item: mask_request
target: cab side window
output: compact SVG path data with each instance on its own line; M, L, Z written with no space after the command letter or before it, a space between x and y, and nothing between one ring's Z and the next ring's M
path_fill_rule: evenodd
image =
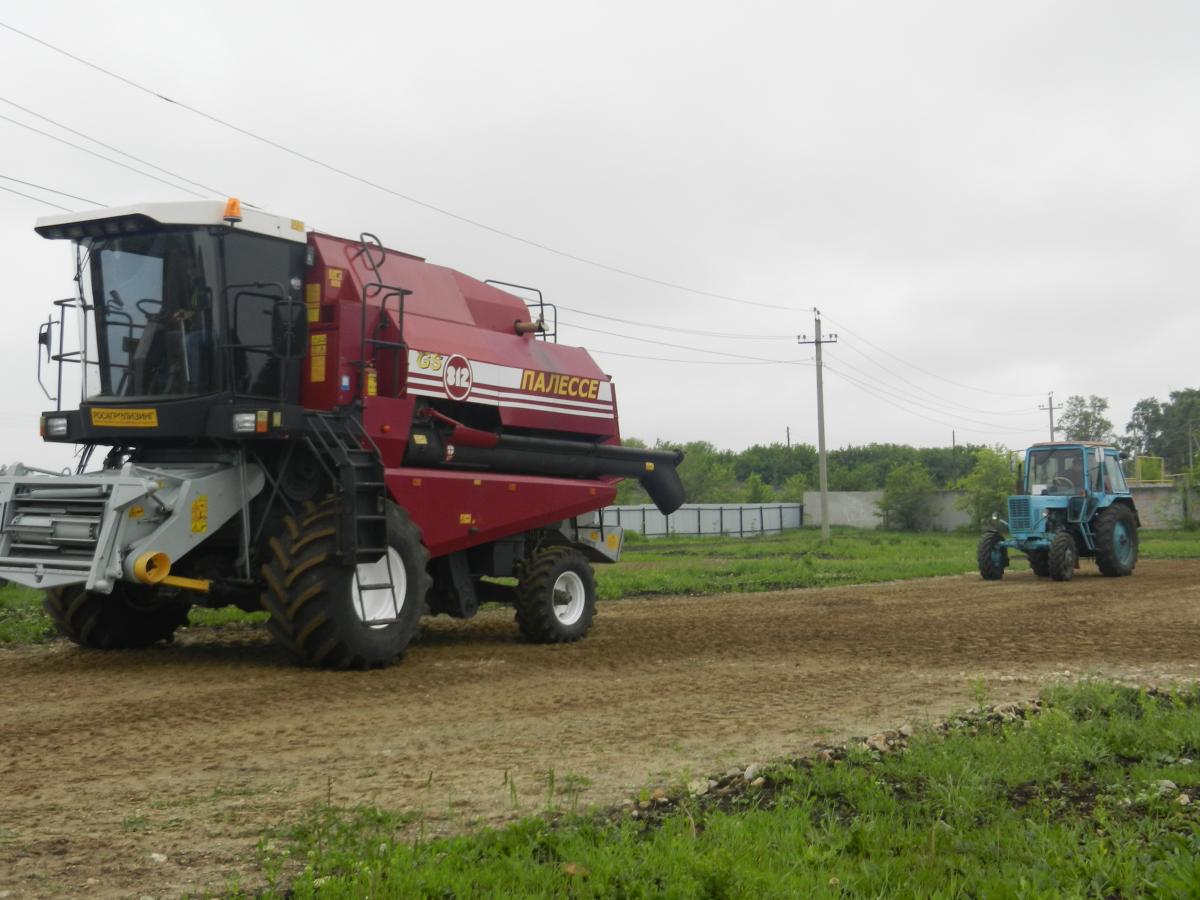
M280 398L286 382L288 394L295 394L299 383L299 361L277 359L272 352L272 316L276 306L289 301L299 303L305 245L244 233L234 233L225 236L224 251L226 285L224 303L226 342L230 371L230 387L236 394L263 397Z

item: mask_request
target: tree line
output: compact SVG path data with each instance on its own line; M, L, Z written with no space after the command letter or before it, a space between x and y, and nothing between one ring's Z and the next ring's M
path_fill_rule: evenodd
M678 445L659 440L655 446L661 448L681 446L686 455L679 469L687 503L803 501L805 490L815 490L818 484L818 457L816 448L808 444L760 444L738 451L719 449L709 442L699 441ZM969 474L976 464L976 456L983 446L974 445L934 448L917 448L900 444L874 444L830 450L827 455L827 470L830 491L862 491L883 489L892 470L914 464L927 473L934 489L950 487ZM616 503L631 504L650 502L636 481L622 481ZM626 446L647 447L645 443L635 438L624 440Z
M1150 456L1163 458L1166 472L1191 473L1200 451L1200 389L1183 389L1170 392L1165 402L1153 397L1143 398L1136 403L1122 435L1115 434L1113 422L1108 418L1108 399L1095 395L1070 397L1063 406L1058 422L1062 439L1098 441L1117 445L1132 456Z
M829 450L827 464L830 491L884 490L889 496L911 499L888 511L888 518L907 523L914 518L908 507L921 508L923 498L939 489L967 490L964 506L974 514L985 515L1010 490L1012 478L1009 448L968 444L952 447L915 447L889 442ZM802 501L805 491L818 488L817 449L809 444L758 444L741 451L723 450L706 441L684 443L685 458L679 469L688 503ZM1072 395L1062 407L1056 426L1058 440L1093 441L1115 444L1133 455L1164 457L1166 472L1189 472L1194 462L1200 470L1200 388L1172 391L1165 402L1152 397L1136 402L1123 436L1115 433L1106 397ZM633 504L650 502L636 481L626 479L619 487L617 504ZM624 441L626 446L648 447L645 442L632 437ZM654 446L660 448L680 446L660 439Z

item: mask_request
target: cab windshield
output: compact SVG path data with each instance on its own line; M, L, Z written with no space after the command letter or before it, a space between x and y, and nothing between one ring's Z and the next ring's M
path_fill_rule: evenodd
M216 238L194 229L93 239L85 242L89 270L96 345L89 357L87 393L90 397L139 397L204 394L215 390L213 341L214 288L219 284ZM95 386L90 377L98 368L99 384Z
M169 227L159 231L83 239L81 243L83 281L91 292L87 302L84 397L88 399L186 397L228 390L239 395L274 398L299 389L299 360L294 358L281 359L274 349L274 332L287 317L282 311L300 303L305 245L251 234L225 233L220 229Z
M1034 495L1052 494L1075 495L1083 492L1086 483L1083 450L1077 448L1051 448L1030 450L1028 457L1026 481L1027 492Z

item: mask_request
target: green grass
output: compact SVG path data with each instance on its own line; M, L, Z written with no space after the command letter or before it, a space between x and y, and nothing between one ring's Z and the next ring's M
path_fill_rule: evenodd
M42 608L42 591L15 585L8 585L0 589L0 644L9 643L38 643L51 639L55 633L53 624Z
M977 533L908 533L833 527L831 544L823 546L816 528L748 538L722 537L675 537L633 542L626 547L620 564L596 567L598 594L605 600L637 595L743 592L875 582L957 574L976 570ZM1193 531L1141 531L1141 557L1147 559L1200 558L1200 533ZM1013 566L1023 566L1018 554Z
M929 731L914 735L907 750L882 755L856 747L828 762L797 760L767 768L765 785L713 800L677 797L664 813L634 819L624 810L599 811L583 817L528 818L506 828L426 841L411 812L319 806L301 820L267 835L260 844L260 871L271 886L265 896L313 897L504 896L632 897L1180 897L1200 895L1200 687L1165 695L1087 681L1047 692L1041 713L1027 717L969 716L949 732ZM1188 793L1196 802L1180 804L1180 793Z
M265 623L269 617L265 612L246 613L233 605L214 609L199 607L193 607L189 613L189 627L219 627L242 624L254 624Z
M919 534L834 527L831 544L822 546L817 529L807 529L757 537L674 537L651 540L635 539L627 544L620 564L596 566L598 596L607 600L646 595L748 592L875 582L957 574L974 571L977 534L960 532ZM0 644L41 642L53 638L53 626L41 608L41 592L16 586L0 588ZM1143 559L1200 558L1200 530L1141 531L1140 550ZM232 607L211 610L197 607L190 612L191 627L215 627L264 622L265 613L245 613ZM1023 566L1018 554L1013 566Z
M56 632L52 621L44 611L42 604L43 591L15 585L8 585L0 589L0 645L40 643L54 639ZM258 624L266 621L267 613L246 613L232 606L215 609L193 607L189 613L189 627L217 627L244 624Z

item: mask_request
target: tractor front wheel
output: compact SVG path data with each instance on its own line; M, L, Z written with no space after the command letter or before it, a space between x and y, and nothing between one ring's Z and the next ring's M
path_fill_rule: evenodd
M310 504L300 522L287 516L284 535L271 541L272 558L261 569L267 585L261 601L270 615L268 627L274 637L304 664L340 669L365 669L386 666L404 653L416 633L431 579L427 573L428 553L421 542L420 532L405 512L393 503L387 503L388 553L372 562L349 566L342 561L337 544L337 507L331 500L318 507Z
M1099 514L1095 522L1096 562L1102 575L1111 577L1131 575L1138 557L1138 540L1136 518L1132 510L1123 504L1114 504Z
M1000 545L1004 538L999 532L989 531L982 536L979 542L977 552L977 560L980 573L985 580L998 580L1002 579L1005 567L1009 564L1007 549Z
M1052 540L1048 556L1049 573L1051 578L1056 581L1067 581L1072 578L1078 559L1078 552L1074 536L1066 531L1059 531Z
M516 591L516 619L521 632L528 640L541 643L560 643L577 641L587 633L595 614L596 598L594 575L588 562L579 551L565 547L553 547L540 552L527 561Z
M60 632L81 647L105 650L145 648L160 641L171 641L176 629L186 622L190 605L177 590L118 582L110 594L88 591L80 584L46 590L44 607Z
M1030 564L1031 569L1036 576L1041 577L1048 577L1050 573L1049 554L1048 550L1034 550L1026 554Z

